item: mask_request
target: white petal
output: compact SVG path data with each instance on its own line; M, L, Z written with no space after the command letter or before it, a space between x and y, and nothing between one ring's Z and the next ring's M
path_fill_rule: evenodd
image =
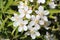
M39 32L35 32L36 34L36 36L40 36L40 33Z
M30 33L28 32L26 32L25 35L30 35Z
M35 20L35 15L32 15L31 18L31 20Z
M27 13L30 14L32 13L32 10L28 10Z
M20 9L25 7L22 5L18 5L19 10Z
M9 18L13 21L15 21L15 18L13 17Z
M48 21L48 20L47 16L44 16L43 19L44 21Z
M18 30L20 32L24 31L23 30L23 27L19 27Z
M18 16L15 12L14 14L14 17Z
M28 29L31 30L32 28L32 26L28 25Z
M45 2L45 0L39 0L36 2L44 4Z
M35 39L36 37L36 35L35 34L31 34L32 39Z
M45 11L44 10L43 6L39 6L38 10L41 12Z
M21 1L20 0L20 5L24 5L25 4Z
M27 29L27 26L25 26L23 27L24 31L27 31L28 27Z
M47 11L46 9L44 12L44 15L48 15L49 13L48 9Z
M40 20L39 23L40 25L44 25L44 21L42 20Z
M26 15L23 13L18 16L21 18L22 18Z
M34 21L31 21L29 24L29 26L33 26L35 24Z
M26 18L29 19L31 18L30 14L26 14Z
M24 7L24 3L21 1L18 6L19 9Z
M33 0L28 0L31 2L33 2Z
M38 15L36 15L36 19L39 20L40 18L40 16Z
M13 25L15 27L17 27L19 24L19 22L14 22Z
M35 28L35 30L39 30L40 29L40 25L39 24L35 24L34 30Z
M28 11L28 6L25 6L24 9L26 11Z
M19 9L18 11L21 15L22 13L23 15L24 11L23 9Z
M28 24L28 20L24 20L23 23L24 24Z
M43 27L47 30L50 28L48 27Z
M38 10L34 11L37 13L35 14L39 14L39 11Z

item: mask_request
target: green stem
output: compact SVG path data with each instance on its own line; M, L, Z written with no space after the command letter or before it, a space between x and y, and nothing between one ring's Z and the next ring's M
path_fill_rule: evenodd
M18 27L15 27L12 32L11 34L13 35L15 31L17 28Z

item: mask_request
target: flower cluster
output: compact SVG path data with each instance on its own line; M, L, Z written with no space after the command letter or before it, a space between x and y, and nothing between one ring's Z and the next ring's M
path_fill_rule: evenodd
M19 14L14 13L14 16L10 18L13 21L13 25L14 27L18 27L18 30L20 32L26 31L25 35L27 35L27 36L30 35L32 37L32 39L35 39L36 37L39 37L40 35L39 31L38 31L41 28L41 26L44 26L46 29L49 21L48 21L47 15L49 14L49 11L48 10L44 10L44 7L42 6L41 5L38 7L38 10L36 10L34 11L35 13L33 14L33 10L32 10L32 7L31 7L27 5L27 1L23 2L22 1L19 3L19 5L18 5L18 12L19 12ZM38 0L37 3L45 3L45 0ZM30 0L31 2L33 2L33 0ZM34 15L35 14L35 15Z

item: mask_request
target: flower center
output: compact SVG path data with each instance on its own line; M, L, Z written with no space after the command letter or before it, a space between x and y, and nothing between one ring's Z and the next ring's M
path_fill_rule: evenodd
M21 27L24 26L23 22L22 24L21 22L19 26Z
M35 23L37 24L38 22L39 21L35 19Z
M17 17L15 17L16 21L18 21L20 19Z
M29 31L31 32L29 33L34 34L34 30L33 29Z

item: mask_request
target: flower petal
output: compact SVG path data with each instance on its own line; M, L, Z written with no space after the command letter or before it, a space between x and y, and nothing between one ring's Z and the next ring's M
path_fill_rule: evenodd
M17 27L19 24L19 22L14 22L13 25L15 27Z
M39 0L36 2L44 4L45 2L45 0Z
M19 27L18 30L20 32L24 31L23 30L23 27Z
M44 10L43 6L39 6L38 10L40 11L38 12L43 12Z
M34 30L39 30L40 29L40 25L39 24L35 24Z
M26 14L26 18L29 19L31 18L30 14Z
M18 11L20 14L24 14L24 10L23 9L19 9Z
M44 21L42 20L40 20L39 23L40 25L44 25Z
M26 11L28 11L28 6L25 6L24 9Z
M24 20L23 23L23 24L27 25L25 24L28 24L28 20Z
M28 0L31 2L33 2L33 0Z
M29 26L33 26L35 24L34 21L31 21L29 24Z
M36 36L40 36L40 33L39 32L35 32L36 34Z
M30 35L30 33L28 32L26 32L25 35Z
M13 21L15 21L15 18L13 17L9 18Z
M36 35L35 34L31 34L32 39L35 39L36 37Z
M43 20L45 21L49 21L48 20L47 16L43 16Z
M21 18L22 18L26 15L23 13L18 16Z
M40 18L40 16L38 15L36 15L36 19L39 20Z
M32 13L32 10L28 10L27 13L30 14Z
M31 20L35 20L35 15L32 15L31 18Z
M48 15L49 13L48 9L47 11L46 9L44 12L44 15Z
M37 14L39 14L39 11L37 10L34 12Z
M27 26L24 25L23 29L25 30L23 31L27 31L28 27L27 29Z

